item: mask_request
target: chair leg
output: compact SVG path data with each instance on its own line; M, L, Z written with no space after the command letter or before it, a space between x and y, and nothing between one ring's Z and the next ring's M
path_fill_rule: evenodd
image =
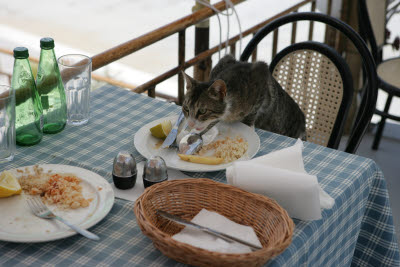
M372 148L373 150L377 150L379 146L380 140L382 136L386 120L386 117L382 116L381 119L381 120L378 125L377 131L374 138ZM393 96L394 95L389 94L384 108L384 113L388 113L391 103Z

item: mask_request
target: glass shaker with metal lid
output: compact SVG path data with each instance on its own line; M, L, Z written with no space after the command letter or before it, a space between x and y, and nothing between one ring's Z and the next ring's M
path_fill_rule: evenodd
M115 186L120 189L129 189L135 186L137 175L137 168L135 159L131 153L124 151L120 151L114 159L112 175Z
M162 182L168 180L167 166L163 158L159 156L151 156L145 163L143 173L143 177L142 175L144 187L146 188L154 184Z

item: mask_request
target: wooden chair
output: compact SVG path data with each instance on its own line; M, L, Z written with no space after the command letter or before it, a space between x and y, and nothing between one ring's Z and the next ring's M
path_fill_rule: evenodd
M346 62L334 49L324 44L316 42L305 42L292 45L280 51L270 64L270 69L274 77L299 105L306 116L307 122L307 136L309 141L329 147L337 149L343 132L343 128L350 105L353 90L351 76ZM373 114L376 101L377 76L374 61L364 41L350 26L339 20L320 13L310 12L290 14L276 19L259 30L246 47L241 56L241 61L247 61L261 40L274 30L286 24L303 20L320 22L330 26L344 34L355 46L362 58L365 77L365 89L352 131L348 140L345 152L355 153L362 138L366 131L371 118Z
M400 97L400 78L399 74L400 66L400 58L393 58L386 60L382 60L382 49L385 44L386 13L387 1L383 0L359 0L359 16L360 34L369 45L377 67L378 83L378 88L388 93L388 96L383 111L376 109L375 114L380 115L381 119L378 125L372 147L374 150L378 149L383 132L386 120L388 118L396 121L400 121L400 117L389 113L389 111L393 97Z

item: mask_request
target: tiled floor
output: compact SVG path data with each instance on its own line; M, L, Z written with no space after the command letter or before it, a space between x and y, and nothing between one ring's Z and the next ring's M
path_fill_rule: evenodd
M385 127L384 133L378 150L371 150L372 143L375 131L375 127L373 127L372 131L367 133L364 137L360 145L356 154L373 159L379 165L383 172L387 182L393 214L398 240L400 242L400 164L400 125L398 124L387 123Z

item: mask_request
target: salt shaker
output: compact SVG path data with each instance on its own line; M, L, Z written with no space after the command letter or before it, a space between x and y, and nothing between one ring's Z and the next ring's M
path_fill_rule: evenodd
M129 189L135 186L137 176L137 168L135 159L131 153L124 151L120 151L114 159L112 175L115 186L119 189Z
M149 158L148 158L145 163L143 173L143 183L145 188L146 188L154 184L162 182L168 180L167 167L165 162L163 158L159 156L153 156Z

